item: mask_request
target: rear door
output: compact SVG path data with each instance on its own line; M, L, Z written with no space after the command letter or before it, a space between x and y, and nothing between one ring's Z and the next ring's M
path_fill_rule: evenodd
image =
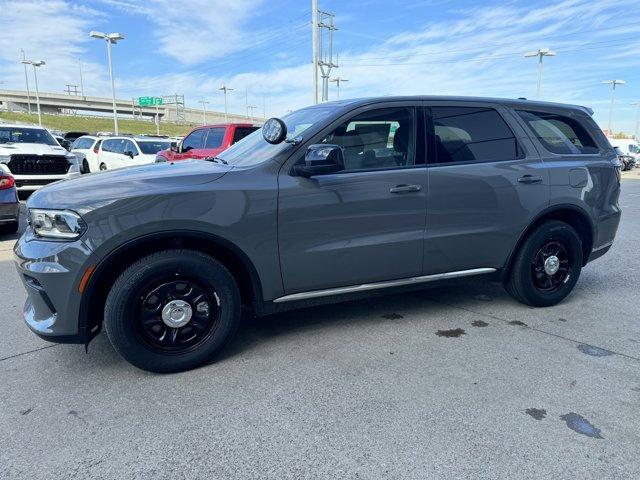
M278 227L282 277L287 294L411 277L421 273L426 210L427 174L424 159L424 144L422 135L416 135L419 109L416 101L363 107L335 122L311 142L340 145L344 151L345 169L337 173L318 175L308 178L291 175L291 165L285 165L279 174L279 196ZM304 151L301 151L294 163L304 163Z
M473 102L456 102L435 101L424 103L427 108L429 148L433 154L429 156L429 184L424 273L429 274L480 268L501 268L505 263L515 243L534 215L545 208L549 201L549 179L548 172L529 138L511 111L497 104Z

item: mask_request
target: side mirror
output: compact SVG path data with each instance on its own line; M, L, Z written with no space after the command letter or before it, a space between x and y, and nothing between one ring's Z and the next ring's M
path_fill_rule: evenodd
M124 156L125 155L131 158L132 160L134 156L135 156L133 151L128 150L124 152Z
M342 148L338 145L326 144L316 144L309 147L306 153L304 165L295 165L294 172L300 176L309 177L314 175L327 174L338 172L344 170L344 156Z
M175 153L179 153L179 147L177 142L171 142L170 147L170 151L174 152Z
M185 153L191 150L193 150L194 147L190 146L184 147L184 148L180 145L178 149L178 153Z

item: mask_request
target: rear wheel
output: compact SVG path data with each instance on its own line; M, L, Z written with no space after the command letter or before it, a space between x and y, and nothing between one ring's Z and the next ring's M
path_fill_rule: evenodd
M150 255L133 264L120 275L109 293L105 308L105 325L108 336L115 349L128 361L141 369L157 372L176 372L195 368L207 362L224 347L237 328L240 316L240 296L234 278L221 263L209 256L195 250L167 250Z
M573 289L580 275L583 260L582 245L581 239L575 230L565 222L554 220L545 222L531 232L518 251L504 284L507 291L517 300L528 305L541 307L555 305L564 299Z
M82 169L81 173L86 174L86 173L90 173L90 168L87 160L85 158L82 163Z

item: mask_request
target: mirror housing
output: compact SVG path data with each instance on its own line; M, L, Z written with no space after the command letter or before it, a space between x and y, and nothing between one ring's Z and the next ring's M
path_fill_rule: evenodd
M128 150L124 152L124 156L125 155L131 158L132 159L133 159L135 155L133 154L135 153L129 150Z
M316 144L309 147L305 155L305 161L304 165L298 165L294 166L294 171L298 176L310 177L315 175L335 173L344 170L344 156L342 147L331 144Z

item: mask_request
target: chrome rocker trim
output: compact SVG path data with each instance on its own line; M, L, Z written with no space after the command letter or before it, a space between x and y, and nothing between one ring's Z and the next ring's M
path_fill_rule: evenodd
M495 272L496 268L478 268L468 270L449 272L401 279L381 282L342 287L291 294L276 298L273 302L278 303L322 297L342 294L359 292L421 283L470 276Z

